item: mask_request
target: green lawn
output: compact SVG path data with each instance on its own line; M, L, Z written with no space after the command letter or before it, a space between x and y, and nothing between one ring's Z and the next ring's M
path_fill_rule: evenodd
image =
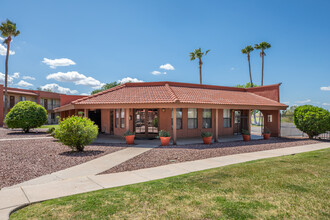
M58 124L54 124L52 125L43 125L39 128L49 128L54 127L55 129L59 127L59 125Z
M330 219L330 149L306 153L249 162L170 178L127 186L103 190L47 201L29 206L12 214L11 219L127 219L255 219Z

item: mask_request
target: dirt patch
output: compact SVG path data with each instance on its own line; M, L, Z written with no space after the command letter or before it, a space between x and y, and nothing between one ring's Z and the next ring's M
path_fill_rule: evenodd
M85 147L85 152L72 152L70 148L58 142L52 138L53 139L20 140L0 141L0 188L16 184L44 175L80 164L104 155L126 148L126 145L122 144L93 144Z
M155 148L129 160L106 171L100 174L112 173L135 170L165 165L167 164L183 162L209 158L222 156L243 153L267 150L310 144L319 143L321 142L317 140L301 139L277 138L272 138L268 140L255 140L247 142L240 141L223 143L219 143L208 145L199 144L193 145L182 145L162 147Z
M46 137L51 136L45 132L49 129L45 128L31 129L29 133L25 133L21 130L23 129L10 129L0 128L0 140L3 139L23 138L27 138Z

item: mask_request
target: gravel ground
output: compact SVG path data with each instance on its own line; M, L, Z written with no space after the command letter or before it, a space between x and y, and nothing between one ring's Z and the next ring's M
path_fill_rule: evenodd
M0 128L0 140L2 139L21 138L26 138L41 137L45 137L50 136L50 135L46 133L47 129L48 128L40 128L31 130L29 133L25 133L21 130L23 129L10 129Z
M247 142L240 141L214 144L208 145L199 144L195 145L173 146L161 147L155 148L129 160L106 171L100 174L121 172L153 167L174 163L197 160L228 155L250 152L282 148L317 143L321 142L316 140L302 139L274 138L267 140L255 140Z
M95 144L86 146L84 152L72 152L70 148L58 142L54 139L41 139L39 140L22 140L0 141L0 188L20 183L34 178L77 165L96 158L116 151L124 149L127 145L116 144L115 146L110 144L101 144L103 145Z

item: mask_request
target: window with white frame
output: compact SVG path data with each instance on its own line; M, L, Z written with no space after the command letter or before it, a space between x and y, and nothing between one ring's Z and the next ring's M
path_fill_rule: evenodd
M210 109L203 109L203 128L212 128L212 110Z
M195 108L192 108L188 109L188 129L194 129L198 128L198 124L197 109Z
M177 130L182 129L182 110L181 108L177 108L176 111L176 128ZM172 127L173 129L173 111L172 109L172 114L171 119Z
M223 127L226 128L230 128L231 126L231 113L230 109L224 109L223 112Z
M115 128L118 128L119 126L119 109L116 109L115 112Z
M120 118L120 128L124 128L125 126L125 109L121 109Z

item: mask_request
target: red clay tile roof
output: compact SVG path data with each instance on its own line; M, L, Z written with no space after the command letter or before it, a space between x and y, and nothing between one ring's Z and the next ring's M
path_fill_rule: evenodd
M227 105L247 105L270 106L285 107L287 106L274 100L257 95L243 88L228 87L196 84L169 82L147 82L145 83L127 83L110 89L72 102L74 104L80 105L81 104L135 104L168 103L204 104Z

